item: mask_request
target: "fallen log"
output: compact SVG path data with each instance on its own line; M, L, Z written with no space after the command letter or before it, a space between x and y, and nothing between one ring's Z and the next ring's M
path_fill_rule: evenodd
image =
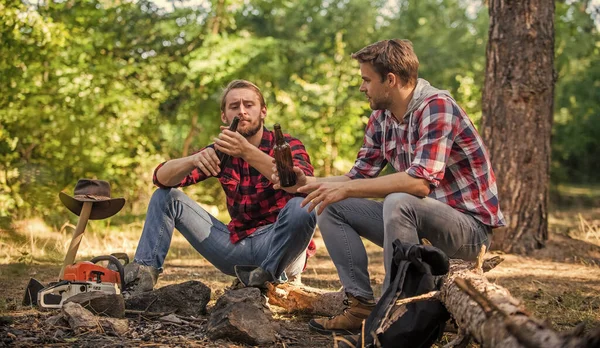
M471 337L483 346L488 347L522 347L526 348L541 347L547 348L558 347L597 347L600 342L600 331L583 336L581 332L562 334L555 331L546 323L529 316L521 302L510 295L508 290L496 284L490 283L483 274L483 269L479 265L481 261L476 262L475 267L469 262L453 260L450 267L450 271L440 290L439 298L444 304L456 321L460 332ZM481 260L485 249L483 249L479 259Z
M464 347L472 339L486 347L509 347L513 348L594 347L600 346L600 329L583 336L582 330L574 330L568 333L558 333L545 323L529 316L521 302L511 296L508 290L487 280L483 273L495 267L504 260L497 256L484 261L485 248L483 248L476 263L457 260L451 260L450 270L440 290L412 298L399 300L397 305L405 305L411 302L438 299L444 304L458 325L459 337L445 347ZM291 313L301 312L318 315L335 315L343 310L342 302L345 295L342 291L330 292L301 285L282 284L278 286L269 286L267 293L270 304L274 304Z
M345 294L342 290L334 292L311 287L301 284L295 284L286 283L275 286L268 283L267 296L269 305L275 305L282 308L289 313L300 313L327 316L332 316L340 313L344 310L343 301L345 298Z

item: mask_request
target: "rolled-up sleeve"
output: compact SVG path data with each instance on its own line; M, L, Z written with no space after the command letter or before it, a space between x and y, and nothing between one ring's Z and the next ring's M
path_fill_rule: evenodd
M165 161L157 166L153 174L153 182L157 187L162 188L172 188L183 187L191 185L197 183L206 179L207 177L202 171L197 168L194 169L176 185L172 186L167 186L159 182L157 175L158 170L167 162Z
M383 111L375 111L370 117L366 127L362 146L358 153L354 165L346 175L347 176L352 179L363 178L370 178L378 176L387 163L381 148L382 140L382 130L378 118L382 116Z
M411 177L426 179L433 187L438 187L440 182L443 178L453 142L456 136L460 121L460 113L450 99L442 98L436 98L431 101L423 110L419 124L418 135L419 137L416 143L415 154L410 167L406 171Z

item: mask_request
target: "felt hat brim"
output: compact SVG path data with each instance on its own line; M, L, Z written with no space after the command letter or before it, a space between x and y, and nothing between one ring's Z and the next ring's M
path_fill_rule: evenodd
M122 209L125 203L125 198L119 198L94 199L88 198L75 198L68 195L63 192L59 192L59 197L63 204L72 212L78 216L80 215L84 202L93 202L92 210L89 219L92 220L96 220L105 219L114 215Z

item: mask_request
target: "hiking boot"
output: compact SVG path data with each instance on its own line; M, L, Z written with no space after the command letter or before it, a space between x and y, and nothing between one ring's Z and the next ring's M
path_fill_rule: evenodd
M355 334L359 332L362 326L362 322L368 317L375 306L374 300L368 300L360 299L349 294L347 294L348 299L343 302L347 306L341 314L329 318L313 319L309 321L309 329L324 334L338 333L343 334Z
M130 297L145 292L152 291L157 282L158 276L160 272L159 270L151 266L142 265L135 262L131 262L124 266L124 277L125 283L123 286L123 295L126 297Z

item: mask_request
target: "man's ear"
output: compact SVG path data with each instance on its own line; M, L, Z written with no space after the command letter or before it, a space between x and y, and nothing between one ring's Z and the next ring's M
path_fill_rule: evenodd
M221 112L221 119L224 124L228 124L227 118L225 116L224 112Z
M266 118L267 114L267 107L265 106L264 105L261 109L261 116L260 116L263 121Z
M386 75L386 79L390 87L394 87L396 84L400 82L399 77L394 74L390 72Z

